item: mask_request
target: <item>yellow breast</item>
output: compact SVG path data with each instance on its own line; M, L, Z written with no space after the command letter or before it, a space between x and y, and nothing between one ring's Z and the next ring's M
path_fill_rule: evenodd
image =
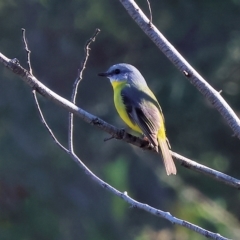
M113 87L114 93L114 103L118 113L124 122L132 129L137 132L142 133L141 129L135 124L131 121L127 113L126 108L122 100L121 94L121 90L125 87L126 83L127 82L119 81L113 81L115 82L111 82Z

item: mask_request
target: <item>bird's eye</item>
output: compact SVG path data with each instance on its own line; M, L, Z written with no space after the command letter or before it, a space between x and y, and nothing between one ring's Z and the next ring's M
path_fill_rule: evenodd
M115 74L119 74L120 72L120 70L119 69L115 69L114 72Z

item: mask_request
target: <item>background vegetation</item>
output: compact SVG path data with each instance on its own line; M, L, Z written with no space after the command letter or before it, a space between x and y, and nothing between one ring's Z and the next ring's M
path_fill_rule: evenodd
M77 105L119 127L125 127L114 109L112 98L112 90L108 80L97 77L97 73L106 70L110 65L121 62L131 63L141 71L159 100L165 116L168 137L174 151L239 179L240 166L239 157L240 151L239 142L219 114L175 68L144 34L126 12L119 1L79 0L10 0L0 2L0 51L10 58L18 58L22 64L26 66L26 56L21 37L21 27L26 28L29 46L32 52L32 64L35 76L57 93L66 98L70 97L73 82L83 56L83 47L86 41L98 27L103 30L91 47L91 55L79 91ZM121 240L126 239L142 240L169 239L204 239L197 234L139 210L130 208L128 204L99 187L81 171L71 159L56 146L39 120L29 87L2 66L0 72L0 234L1 240L20 239L28 240L53 239ZM181 167L177 163L178 173L177 177L167 177L158 156L113 139L104 144L103 140L107 135L77 119L75 123L75 147L80 157L94 173L118 189L124 191L137 200L169 212L178 217L230 238L237 239L240 235L239 225L240 207L240 193L236 190L219 183L209 178ZM239 92L240 88L240 26L240 0L223 1L205 0L201 1L151 0L154 23L189 62L218 90L223 90L222 94L238 114L240 110ZM50 125L62 142L67 143L67 112L40 97L42 106ZM137 1L144 11L148 13L146 0Z

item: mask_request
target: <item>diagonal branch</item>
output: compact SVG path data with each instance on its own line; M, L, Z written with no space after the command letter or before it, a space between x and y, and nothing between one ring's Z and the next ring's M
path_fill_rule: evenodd
M58 140L47 123L41 110L36 94L36 90L33 90L33 95L37 109L41 120L44 125L48 131L50 135L53 139L56 144L63 150L68 153L69 153L69 150L62 145Z
M17 59L10 60L7 57L0 53L0 63L1 63L10 70L21 77L31 88L36 90L40 94L50 100L54 102L68 111L74 114L79 117L86 122L97 127L113 136L114 138L123 140L124 141L147 150L153 150L147 141L144 140L130 134L121 129L119 129L97 117L89 113L78 107L74 104L60 96L52 91L39 81L25 69L21 67ZM240 180L236 179L212 169L206 167L202 165L188 159L176 153L172 152L173 157L181 163L181 165L192 170L203 173L215 179L235 188L240 189Z
M125 8L129 14L139 26L147 35L157 46L167 57L187 78L209 101L220 113L226 121L233 131L236 136L240 139L240 120L231 108L223 98L218 91L217 91L204 79L199 74L180 54L168 41L161 33L153 24L149 25L149 20L139 7L134 0L119 0Z
M211 177L218 181L225 183L227 185L231 186L235 188L240 189L240 180L237 179L218 171L214 170L210 168L200 164L176 153L171 151L172 156L180 162L182 166L191 169L195 171Z

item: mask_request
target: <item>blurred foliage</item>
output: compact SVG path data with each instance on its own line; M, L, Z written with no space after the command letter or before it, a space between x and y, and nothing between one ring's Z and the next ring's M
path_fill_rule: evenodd
M125 126L118 116L114 108L112 98L112 90L108 80L98 78L96 74L105 70L111 65L120 62L127 62L133 64L142 72L162 106L165 117L168 137L174 151L235 177L239 178L240 163L238 159L240 152L239 141L233 134L220 115L175 68L138 27L118 1L80 0L9 0L0 2L0 24L1 28L0 51L10 58L18 58L22 65L26 66L26 56L21 37L21 28L25 28L31 55L34 74L45 84L64 97L69 98L74 80L84 54L83 45L92 35L97 27L103 30L91 47L90 56L79 91L77 103L86 110L121 128ZM64 153L56 146L40 121L31 94L31 90L17 77L0 66L0 154L0 240L21 239L59 239L117 240L123 239L146 240L168 240L205 239L200 235L134 208L101 188L95 183ZM137 200L169 212L178 217L233 239L239 238L240 195L239 191L177 165L178 173L177 177L167 177L158 156L141 150L119 141L113 140L103 143L106 134L76 118L75 123L75 148L80 157L94 173L121 191L127 191L129 195ZM222 90L222 95L239 115L240 111L239 95L240 91L240 0L202 0L204 1L151 0L154 23L187 60L203 75L215 89ZM67 144L67 112L40 97L41 104L47 120L61 142ZM149 15L146 0L138 0L139 5Z

